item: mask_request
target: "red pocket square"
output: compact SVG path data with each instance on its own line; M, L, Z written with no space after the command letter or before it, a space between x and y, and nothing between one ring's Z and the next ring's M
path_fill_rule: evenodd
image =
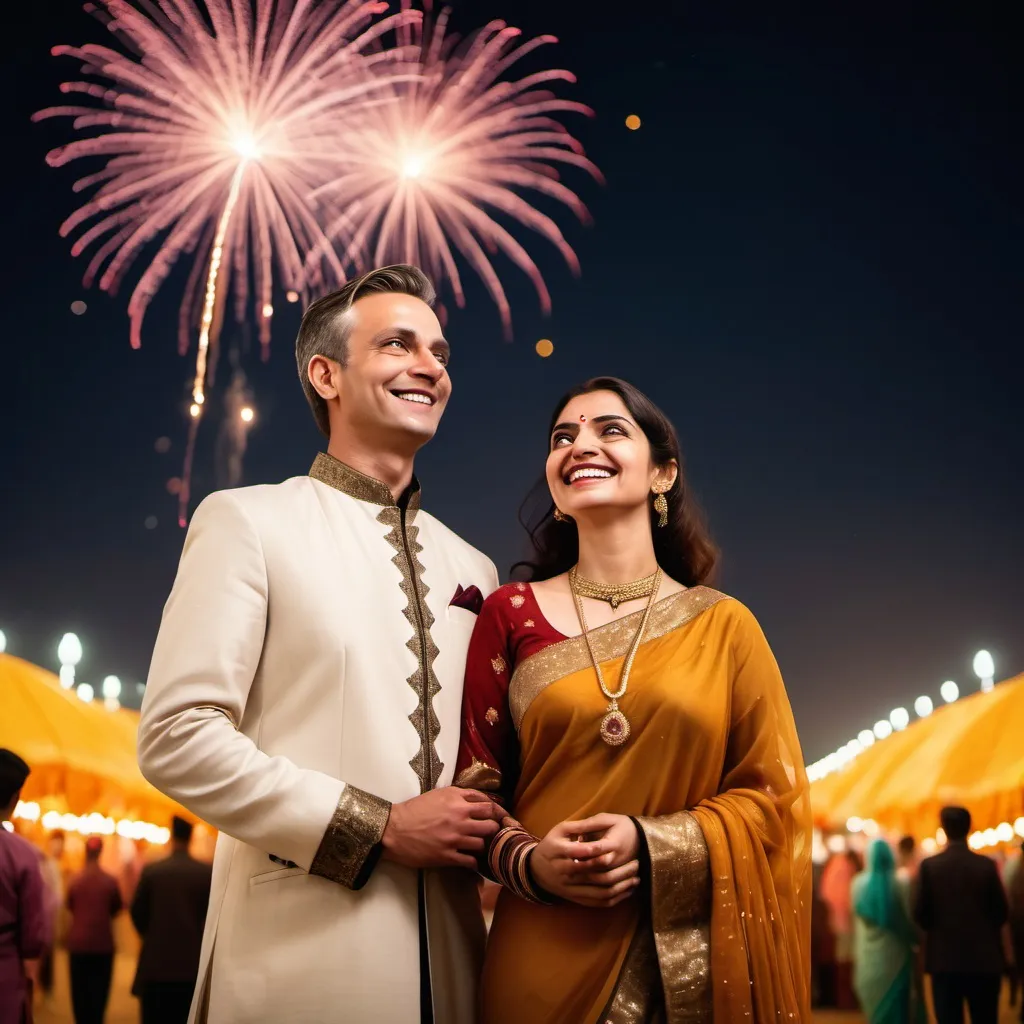
M470 611L474 614L479 614L483 604L484 598L478 587L474 585L464 588L459 584L453 597L450 602L450 606L460 607Z

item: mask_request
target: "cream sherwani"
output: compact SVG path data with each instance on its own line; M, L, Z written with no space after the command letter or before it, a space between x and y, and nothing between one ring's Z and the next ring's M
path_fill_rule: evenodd
M139 729L139 763L147 779L220 831L196 997L190 1020L225 1024L328 1024L332 1022L414 1024L420 1019L420 933L422 912L429 956L434 1018L437 1024L472 1024L483 934L474 873L455 869L419 872L377 859L390 805L451 781L457 753L464 665L475 614L449 604L459 585L488 593L498 585L494 564L420 508L415 490L403 511L385 485L320 454L307 478L211 494L196 510L157 639Z

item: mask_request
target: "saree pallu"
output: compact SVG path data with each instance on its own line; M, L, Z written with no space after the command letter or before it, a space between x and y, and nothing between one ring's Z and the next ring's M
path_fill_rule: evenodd
M657 601L619 706L631 724L631 738L617 749L604 744L597 731L606 708L583 637L544 640L545 623L530 591L521 584L500 589L485 602L470 647L464 703L466 715L456 783L497 790L522 826L540 838L558 823L607 812L632 816L640 828L645 881L635 896L608 910L530 903L503 889L498 899L485 960L481 1018L484 1024L574 1024L712 1021L809 1021L811 832L808 790L793 719L778 668L756 620L743 605L701 586ZM625 653L640 622L639 611L590 632L609 689L616 689Z

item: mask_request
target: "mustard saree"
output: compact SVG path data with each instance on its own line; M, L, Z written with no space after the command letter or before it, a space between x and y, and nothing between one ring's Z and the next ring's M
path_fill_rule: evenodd
M494 790L525 830L540 838L554 825L605 811L632 816L640 829L644 883L634 896L610 910L531 902L504 888L498 899L486 953L480 1017L484 1024L635 1024L649 1022L809 1020L810 874L811 830L808 789L792 714L777 665L756 620L742 604L703 586L657 601L620 707L633 730L623 747L608 747L597 734L605 706L583 637L564 638L545 621L528 585L500 587L483 605L470 647L464 701L465 717L456 784ZM609 688L616 688L625 652L641 620L639 611L590 632Z

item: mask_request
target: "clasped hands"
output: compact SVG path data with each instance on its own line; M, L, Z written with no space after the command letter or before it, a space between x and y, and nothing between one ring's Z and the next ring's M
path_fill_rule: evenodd
M639 883L639 835L634 821L626 815L602 813L583 820L563 822L550 830L531 854L530 869L536 883L550 895L588 907L599 908L612 907L628 898Z
M624 815L603 813L578 821L566 821L551 829L530 855L530 869L535 881L548 895L589 907L608 908L628 898L639 883L638 832L632 819ZM488 796L470 789L447 787L431 791L393 806L382 839L384 858L413 868L458 866L473 869L477 859L508 813Z

